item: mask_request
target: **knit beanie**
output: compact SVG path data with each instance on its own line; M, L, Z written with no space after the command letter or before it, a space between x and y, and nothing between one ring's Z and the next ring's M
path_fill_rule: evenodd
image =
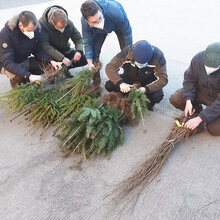
M217 43L213 43L209 45L206 49L204 53L203 59L206 66L215 68L219 66L220 66L220 42L215 42Z
M141 64L145 64L146 63L152 58L153 54L153 49L152 45L148 42L144 40L142 40L135 44L135 45L133 49L133 57L135 61Z

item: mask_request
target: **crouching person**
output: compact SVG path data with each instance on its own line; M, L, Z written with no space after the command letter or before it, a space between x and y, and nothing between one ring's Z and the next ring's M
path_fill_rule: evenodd
M106 82L105 87L108 92L115 91L120 91L124 93L128 93L135 83L139 83L140 85L139 91L144 92L150 101L150 105L148 107L149 110L153 110L153 106L161 101L164 95L162 88L166 85L168 81L168 77L166 71L166 61L162 52L159 48L153 46L148 42L144 40L140 40L136 44L128 46L115 56L106 66L106 74L110 80ZM123 70L123 74L119 75L118 71L122 66Z
M51 6L46 9L43 14L39 21L41 25L41 43L43 51L53 58L55 60L61 62L70 69L73 68L82 66L87 65L87 61L83 52L83 40L79 32L74 25L71 20L68 19L68 15L66 10L60 6ZM75 48L70 48L69 38L73 41Z
M42 72L41 67L42 63L46 64L49 63L57 70L61 68L60 64L54 61L40 49L40 37L37 20L35 16L32 12L28 11L23 11L17 16L8 21L5 26L0 33L0 66L1 72L9 77L12 88L17 84L25 83L29 81L33 82L42 80L41 76Z
M204 52L202 51L195 55L191 62L189 68L185 71L183 84L183 88L176 91L170 98L170 103L175 107L184 111L185 115L191 115L195 112L198 113L198 116L194 118L189 120L184 126L189 129L193 130L202 122L206 123L207 128L210 133L215 136L220 136L220 41L209 45ZM204 110L201 104L207 105Z

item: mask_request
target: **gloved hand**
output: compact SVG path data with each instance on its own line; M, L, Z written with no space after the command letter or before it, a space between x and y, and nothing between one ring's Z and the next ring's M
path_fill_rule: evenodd
M71 60L67 59L69 58L64 57L62 61L63 64L68 67L71 65Z
M146 88L145 87L141 87L138 89L136 90L139 91L143 93L146 93Z
M130 87L131 89L132 85L126 83L122 83L118 86L120 87L120 91L124 93L126 93L130 92Z
M30 82L33 83L34 82L40 84L40 83L43 79L44 78L40 75L35 75L31 74L29 77Z

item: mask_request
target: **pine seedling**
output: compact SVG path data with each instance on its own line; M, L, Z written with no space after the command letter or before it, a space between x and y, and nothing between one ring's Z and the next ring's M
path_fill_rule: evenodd
M140 116L143 125L144 131L145 133L146 131L146 129L144 123L144 115L147 109L147 105L149 102L149 100L144 93L141 92L134 89L132 89L128 96L128 100L129 100L131 105L131 109L132 119L135 119L137 114Z

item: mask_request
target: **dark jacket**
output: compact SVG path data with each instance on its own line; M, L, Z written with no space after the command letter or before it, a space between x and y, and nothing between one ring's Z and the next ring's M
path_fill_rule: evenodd
M8 21L5 26L1 31L0 34L0 59L1 67L3 67L8 71L18 76L27 77L31 74L31 73L26 70L22 67L18 65L20 63L26 60L31 54L34 55L37 60L42 61L40 60L48 61L53 60L40 49L40 35L38 27L34 32L35 35L33 39L29 39L28 37L24 35L18 26L18 16L15 16L15 17Z
M124 74L126 74L126 72L132 71L133 76L133 80L131 81L143 82L142 80L143 78L145 82L148 82L147 85L141 85L146 87L147 93L152 93L160 90L166 85L168 81L168 77L166 71L166 61L164 56L161 50L153 45L154 51L153 56L146 67L142 69L139 69L134 63L133 55L132 51L135 44L126 47L111 60L106 66L106 73L108 77L115 85L119 85L125 81L119 76L118 71L120 67L124 68ZM132 78L132 76L129 77Z
M46 53L52 57L57 61L62 61L65 55L69 53L73 50L70 46L69 39L71 39L75 45L75 49L80 52L83 53L83 40L80 33L79 32L75 27L72 22L68 19L67 25L65 28L64 32L62 33L49 23L48 18L48 14L50 10L52 7L56 7L62 9L67 15L67 11L63 8L55 5L55 6L48 7L44 12L42 16L39 20L39 21L41 25L41 42L42 48Z
M104 24L104 28L103 30L93 27L90 26L86 20L82 17L81 19L82 29L82 33L84 40L85 50L85 54L87 59L93 59L93 45L94 35L97 33L101 33L105 34L110 33L113 31L117 34L121 34L124 39L126 47L127 46L132 43L132 30L129 21L122 5L119 3L113 0L96 0L97 3L100 7L105 20Z
M199 53L193 58L189 67L185 72L184 76L183 87L183 91L184 99L186 100L190 99L193 103L194 102L196 97L196 93L199 92L209 99L209 100L213 101L213 105L207 106L204 110L200 112L199 116L206 122L210 122L214 120L218 117L220 116L220 70L217 71L209 75L207 75L204 65L203 57L204 51L203 51Z

